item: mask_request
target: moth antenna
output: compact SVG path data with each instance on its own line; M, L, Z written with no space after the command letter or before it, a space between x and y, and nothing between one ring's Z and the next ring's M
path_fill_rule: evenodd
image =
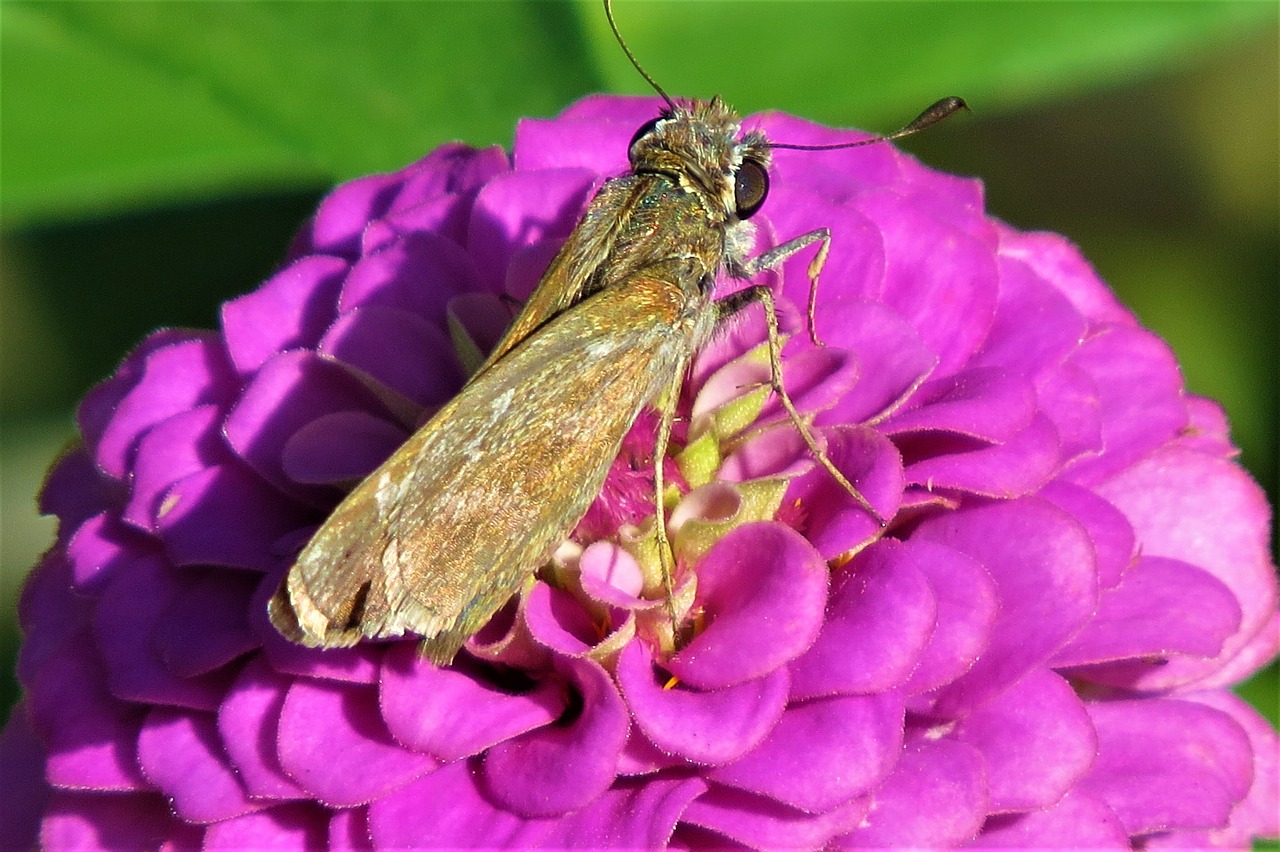
M768 148L812 151L833 150L858 147L890 141L914 134L935 125L958 111L970 109L962 98L952 96L940 100L930 106L904 127L890 134L880 135L867 139L853 142L824 145L807 145L768 142Z
M625 42L616 23L612 11L612 0L603 0L606 18L619 45L633 66L644 79L666 103L670 110L675 111L678 107L673 100L648 72L643 68Z

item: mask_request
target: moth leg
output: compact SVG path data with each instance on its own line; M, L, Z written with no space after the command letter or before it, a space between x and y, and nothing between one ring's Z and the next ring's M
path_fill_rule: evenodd
M682 359L673 372L672 382L661 399L659 428L655 438L653 458L654 468L655 514L655 531L663 582L673 635L673 642L678 642L679 624L674 592L674 578L675 568L673 551L667 534L666 523L664 462L675 417L675 412L687 367L687 359Z
M716 302L718 319L722 320L735 314L753 303L760 303L764 309L768 332L768 345L772 388L779 398L786 412L814 458L840 486L883 528L887 526L887 521L833 463L819 444L809 424L799 413L784 387L781 359L781 348L777 315L772 291L766 285L753 285L736 292Z
M820 228L791 239L759 255L744 262L741 270L745 277L751 277L761 271L776 268L799 251L816 242L822 243L808 267L807 272L810 283L807 307L807 325L811 341L818 346L825 345L817 335L815 320L818 281L820 273L827 260L831 241L829 228Z

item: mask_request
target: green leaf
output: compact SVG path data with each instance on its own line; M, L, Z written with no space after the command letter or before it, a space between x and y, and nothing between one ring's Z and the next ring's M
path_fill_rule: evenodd
M0 39L4 103L0 197L7 224L23 224L251 190L325 186L354 175L399 167L445 139L507 144L518 116L553 114L581 94L600 89L646 91L615 43L598 0L571 3L516 0L425 2L259 2L131 0L112 2L5 2ZM1221 0L1082 2L830 2L618 0L615 11L626 38L649 71L673 94L706 96L718 92L745 112L774 107L831 123L890 129L942 94L962 94L983 115L1085 88L1149 75L1247 30L1276 25L1275 4Z
M580 94L598 88L570 6L558 3L259 2L147 3L5 3L1 47L4 80L3 205L9 223L229 191L236 188L329 183L355 175L399 167L444 140L460 138L479 144L509 143L515 119L524 114L552 114Z
M1276 27L1276 4L1255 2L1130 0L1025 2L974 0L869 0L865 2L754 2L711 0L657 0L631 3L615 2L615 16L629 46L649 73L673 95L706 97L719 93L744 113L775 108L824 122L892 130L939 97L959 94L984 114L1111 83L1132 83L1245 32ZM610 86L620 91L646 92L646 86L614 44L602 15L588 1L581 8L596 56Z

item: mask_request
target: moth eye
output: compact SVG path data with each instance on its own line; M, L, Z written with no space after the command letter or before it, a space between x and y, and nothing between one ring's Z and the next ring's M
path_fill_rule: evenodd
M628 145L628 151L630 151L640 139L651 133L656 127L659 122L663 120L665 116L660 115L648 121L644 124L640 126L631 139Z
M736 175L734 188L737 219L743 220L747 219L759 210L767 196L769 187L769 178L766 168L760 162L750 159L744 159L740 165Z

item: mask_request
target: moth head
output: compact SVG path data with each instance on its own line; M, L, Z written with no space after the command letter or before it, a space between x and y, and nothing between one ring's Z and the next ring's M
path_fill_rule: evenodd
M742 132L739 116L718 98L708 101L694 101L688 104L674 104L638 129L632 138L629 148L629 157L633 172L664 174L688 191L705 200L713 217L724 222L747 219L760 209L768 193L769 145L760 131Z

